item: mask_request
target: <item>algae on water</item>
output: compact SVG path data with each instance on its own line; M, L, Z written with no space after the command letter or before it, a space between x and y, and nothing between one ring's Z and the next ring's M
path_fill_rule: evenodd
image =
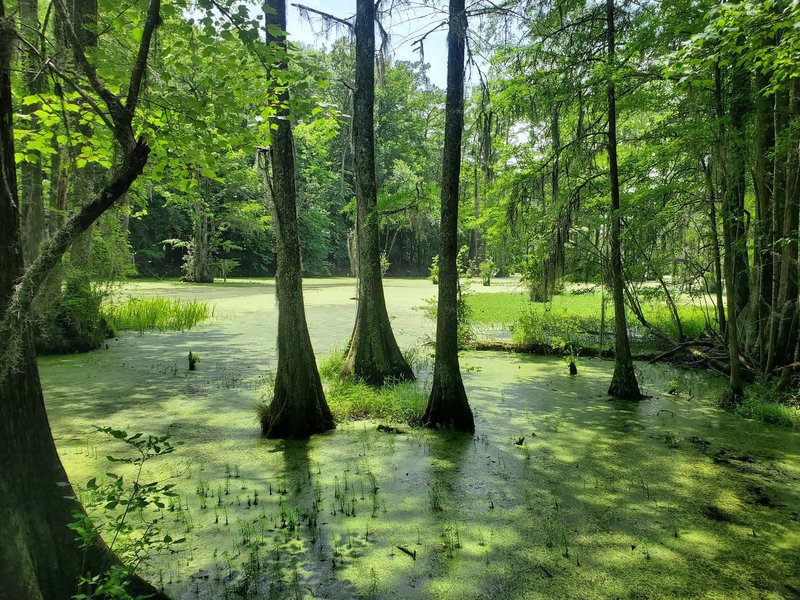
M182 553L157 559L147 574L178 598L252 597L376 597L427 598L790 597L800 589L800 434L740 419L714 407L712 401L723 382L705 373L638 364L640 383L649 397L640 403L612 402L605 394L613 365L599 359L582 359L578 376L572 377L562 359L487 352L462 354L463 377L476 418L475 437L409 428L405 435L379 432L374 422L351 422L304 442L262 440L252 412L267 374L274 365L275 311L271 283L239 283L198 288L167 284L136 284L136 292L178 297L185 293L216 304L217 319L197 330L122 336L107 349L89 354L40 358L40 369L54 437L71 480L78 485L110 469L104 457L119 450L104 436L92 435L92 424L170 436L185 445L149 465L148 479L175 483L180 497L163 511L162 527L188 540ZM352 280L320 280L306 283L306 304L314 349L322 356L348 336L355 310ZM387 301L402 347L430 337L432 324L415 309L430 292L430 282L388 281ZM204 357L192 374L185 365L190 348Z

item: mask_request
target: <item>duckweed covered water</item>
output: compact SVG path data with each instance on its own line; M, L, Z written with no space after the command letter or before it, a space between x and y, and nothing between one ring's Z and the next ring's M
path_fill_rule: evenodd
M200 298L217 304L217 321L189 332L126 336L94 354L40 358L44 390L56 442L73 483L80 484L115 467L103 458L122 450L113 440L91 433L93 424L151 433L168 432L185 445L152 465L147 477L176 483L181 498L157 516L168 530L188 538L179 554L158 559L148 576L179 598L352 598L356 597L441 598L780 598L800 595L800 434L740 419L712 407L722 382L704 373L638 365L642 386L651 397L638 404L611 401L605 394L613 364L597 359L580 361L578 377L570 377L560 358L470 352L461 357L465 383L476 418L476 436L408 429L405 434L377 432L375 422L352 423L303 443L262 440L253 412L266 371L275 363L275 311L271 282L239 283L230 285L139 284L130 292ZM353 280L307 281L306 300L314 348L320 355L347 340L355 310ZM387 281L387 299L401 346L418 343L434 331L418 309L434 290L428 281ZM201 354L197 373L187 372L188 350Z

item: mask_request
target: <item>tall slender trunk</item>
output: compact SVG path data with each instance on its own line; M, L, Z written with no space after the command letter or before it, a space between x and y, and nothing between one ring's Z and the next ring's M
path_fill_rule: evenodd
M302 286L300 249L297 220L293 134L288 112L289 97L285 87L275 92L276 113L271 119L271 147L260 151L260 160L264 169L267 192L273 209L277 247L276 293L278 304L278 362L272 403L261 421L262 432L269 438L303 438L334 428L333 418L325 399L306 322ZM286 33L276 35L275 28L286 32L286 0L269 0L265 5L265 24L267 44L276 55L275 71L288 69ZM275 72L267 73L269 88L275 88Z
M430 397L423 418L423 423L429 427L448 427L467 432L474 432L474 420L462 381L458 357L458 316L457 312L458 278L457 266L459 181L461 162L461 144L464 120L464 65L467 23L465 0L449 0L449 16L447 76L440 230L439 269L436 345L433 380Z
M729 112L730 125L727 129L725 138L726 156L725 166L728 181L727 198L731 229L732 258L734 262L735 299L737 316L746 308L750 294L750 279L747 240L747 224L744 204L746 192L746 163L745 142L746 138L745 123L750 101L750 85L749 75L742 67L734 67L732 75Z
M35 259L44 236L45 226L45 216L43 186L43 159L39 150L28 150L28 158L20 167L22 178L22 204L23 252L25 264L29 264ZM24 71L25 93L30 96L39 94L45 91L46 80L41 59L32 50L27 50L23 55L22 63ZM19 5L20 21L29 43L38 49L41 45L37 35L40 31L38 0L20 0ZM20 107L29 120L32 131L38 129L38 118L35 113L40 108L38 102Z
M192 264L191 281L198 283L213 283L214 279L211 268L211 230L213 226L208 207L209 199L209 181L201 177L198 181L198 187L203 198L198 198L194 206L192 254L193 260Z
M750 308L752 324L748 329L753 337L748 345L760 364L769 362L770 315L773 305L774 262L773 257L775 239L773 227L773 162L770 156L775 151L774 106L774 95L765 95L764 90L769 84L769 75L758 73L756 77L756 133L755 166L753 177L755 196L756 218L754 232L753 279L751 290Z
M83 49L90 52L97 46L97 13L98 9L97 0L68 0L72 25ZM73 173L69 198L70 204L74 207L80 207L90 203L95 193L95 165L91 163L81 167L72 165ZM92 244L93 229L91 228L75 239L70 251L70 265L80 279L87 284L91 281L93 271L92 256ZM83 136L90 138L93 134L92 126L88 124L73 123L73 127Z
M721 189L723 204L722 216L723 224L723 235L725 255L724 264L726 297L728 318L727 335L727 342L729 362L729 385L726 391L725 403L736 403L743 394L743 376L740 362L738 325L739 313L737 306L736 258L735 226L731 223L735 218L736 208L731 196L731 187L736 188L738 179L736 171L732 174L729 159L729 145L725 135L720 131L717 143L717 151L718 163L722 166ZM719 66L715 65L714 73L715 87L715 102L717 118L720 123L724 117L722 94L722 76Z
M414 375L395 340L385 303L380 262L379 215L377 208L377 189L375 175L374 125L374 67L375 45L374 37L375 5L373 0L358 0L355 31L356 39L356 57L353 128L355 186L357 205L357 241L359 290L357 315L345 362L345 371L372 385L382 385L387 382L415 380Z
M615 53L615 13L613 0L606 0L608 59L610 70L607 92L608 104L608 152L611 189L611 231L610 241L612 293L615 315L615 367L608 393L612 396L627 399L640 399L641 395L636 377L631 354L627 328L624 294L624 275L622 262L621 243L620 192L617 152L616 107L616 93L614 81Z
M716 189L714 183L711 162L701 161L704 173L708 197L709 207L709 226L711 234L712 259L713 259L715 283L714 287L716 296L716 309L717 319L719 326L720 335L725 336L727 324L726 325L725 305L723 295L723 281L724 279L718 234Z
M797 134L790 130L787 142L788 152L786 167L785 201L783 215L783 228L780 233L783 243L780 255L780 265L779 288L775 310L779 320L776 342L772 350L775 367L783 366L793 361L795 341L798 336L797 310L798 304L798 231L800 225L800 153ZM796 79L791 82L790 101L790 119L795 120L800 114L800 79Z

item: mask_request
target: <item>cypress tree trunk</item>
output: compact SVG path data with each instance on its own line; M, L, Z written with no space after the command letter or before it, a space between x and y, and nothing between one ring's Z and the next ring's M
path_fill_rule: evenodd
M0 600L66 600L79 592L78 586L80 574L97 574L118 562L100 538L86 553L79 548L75 533L66 526L75 519L73 512L84 513L75 497L55 448L46 414L29 330L24 328L15 370L0 369L0 513ZM10 63L14 37L13 27L5 17L4 1L0 0L0 240L0 315L4 318L16 286L23 272L23 261L14 155ZM127 589L135 595L150 594L156 598L166 598L151 586L136 577Z
M724 279L718 234L717 216L716 202L717 204L716 191L713 179L711 163L707 163L703 160L701 160L704 173L709 205L709 224L711 235L711 243L715 282L714 289L716 297L716 312L719 325L720 335L725 336L727 324L726 325L725 306L723 295L723 281Z
M474 421L463 384L458 360L457 317L458 274L457 267L459 182L461 161L461 143L464 119L464 64L467 22L464 0L449 0L449 17L447 77L440 233L439 271L436 346L432 389L423 418L426 427L449 427L466 432L474 432Z
M356 63L353 117L353 134L355 187L357 203L358 307L355 324L345 360L345 371L372 385L382 385L388 381L410 381L415 379L413 372L401 352L394 336L385 303L380 262L379 217L377 210L377 189L375 175L374 129L374 62L375 48L374 33L375 5L373 0L358 0L355 31L356 37Z
M278 362L272 403L261 421L262 432L269 438L302 438L334 428L333 418L325 399L306 323L302 288L300 247L298 235L292 129L288 117L288 93L285 89L276 93L277 114L272 118L271 147L260 151L260 157L273 210L277 244L276 294L278 303ZM276 57L275 70L285 70L288 64L285 34L277 37L274 33L275 26L285 33L286 27L286 11L285 0L271 0L265 4L265 25L268 45ZM273 86L273 73L268 73L268 85Z
M642 397L636 378L630 348L625 310L624 291L624 278L621 249L620 191L617 152L616 109L616 97L613 70L615 62L615 39L614 0L606 0L607 31L608 39L608 62L612 69L608 85L608 151L611 191L611 233L610 242L612 291L615 315L615 367L608 393L615 397L634 400Z
M753 284L751 288L750 308L751 312L751 326L748 328L754 338L748 344L752 354L762 365L769 362L770 315L773 304L773 293L774 265L773 255L775 238L773 227L773 187L774 175L772 171L773 162L770 156L775 150L775 135L773 105L775 96L766 96L762 90L769 85L769 76L759 73L756 77L756 139L754 180L756 216L754 247Z
M745 129L745 121L749 107L750 97L749 75L742 67L734 67L731 84L730 103L729 109L730 125L727 129L725 140L726 161L724 166L728 182L726 198L730 226L732 258L734 270L736 313L737 317L746 307L750 296L750 281L746 219L744 203L746 191L746 172L745 141L747 137ZM738 322L730 314L730 322Z
M787 145L789 149L786 164L786 191L783 216L783 228L779 235L784 241L781 249L779 289L775 311L779 319L775 346L772 349L775 367L781 367L793 361L795 342L798 337L797 309L798 303L798 229L800 225L800 184L797 179L800 172L800 152L797 148L798 140L797 134L790 130ZM800 80L796 79L791 82L790 102L790 118L795 120L800 113Z
M196 283L213 283L214 279L211 270L211 260L210 239L212 226L207 208L207 202L199 199L194 206L193 231L192 265L191 280ZM205 187L207 197L208 181L200 179L198 187Z

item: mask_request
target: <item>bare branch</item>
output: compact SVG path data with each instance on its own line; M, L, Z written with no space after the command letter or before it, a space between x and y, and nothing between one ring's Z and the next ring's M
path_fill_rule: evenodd
M321 17L324 21L333 22L346 27L351 31L353 30L354 26L350 20L344 19L317 9L301 4L293 3L292 6L296 7L301 13L306 13L315 14Z

